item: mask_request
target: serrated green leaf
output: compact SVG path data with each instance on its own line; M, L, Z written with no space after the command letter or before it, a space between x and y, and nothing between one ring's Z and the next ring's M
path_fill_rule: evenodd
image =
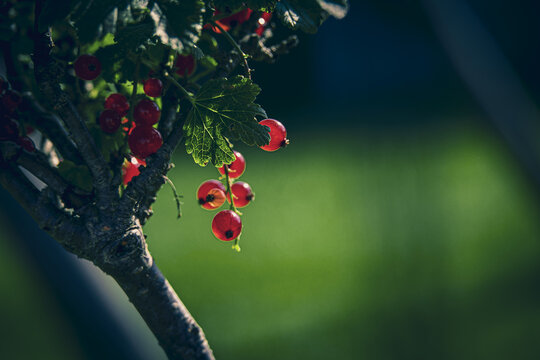
M78 165L68 160L64 160L58 164L58 171L61 176L70 184L88 192L92 191L93 186L92 181L92 177L90 171L87 166L83 165Z
M164 44L168 45L175 50L181 52L183 49L192 47L198 41L202 28L202 18L205 10L204 3L198 0L186 0L182 1L174 0L157 0L150 14L156 28L156 33Z
M42 32L46 31L48 27L58 23L65 19L71 12L81 4L81 1L77 0L45 0L43 3L41 12L38 21L39 31Z
M195 162L203 167L210 162L219 167L234 161L234 156L227 139L234 139L238 138L248 145L254 145L261 146L269 143L269 134L267 128L258 124L256 117L266 117L266 113L262 107L254 103L256 97L261 89L249 79L242 76L237 76L230 79L214 79L205 83L193 101L193 106L188 115L184 128L187 152L192 155Z

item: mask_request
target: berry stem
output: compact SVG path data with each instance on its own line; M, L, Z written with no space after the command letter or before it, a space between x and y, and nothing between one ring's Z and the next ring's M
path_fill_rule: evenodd
M181 208L180 195L178 195L177 191L173 183L167 176L163 175L164 180L168 183L171 188L173 192L176 203L177 209L177 219L180 219L182 215L181 212Z
M182 92L185 97L193 104L195 100L193 94L189 93L185 88L176 81L176 79L170 75L169 74L165 74L165 77Z
M214 21L212 21L212 25L215 26L220 29L221 32L226 38L233 47L239 52L241 56L246 70L246 74L249 79L251 79L251 70L248 64L247 60L247 56L242 50L239 45L232 37L218 22Z
M226 181L226 191L229 195L230 199L230 209L240 215L242 215L242 213L238 211L235 205L234 204L233 194L231 189L232 185L232 180L229 175L228 165L224 165L223 168Z

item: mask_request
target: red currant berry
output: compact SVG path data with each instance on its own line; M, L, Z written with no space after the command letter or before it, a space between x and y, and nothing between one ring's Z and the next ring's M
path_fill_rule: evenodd
M197 191L197 195L198 201L201 206L206 209L213 210L219 207L224 203L225 197L226 188L220 181L216 180L207 180L200 185ZM223 201L219 203L222 199Z
M157 97L161 96L162 91L163 87L163 84L161 80L156 78L150 78L145 81L143 87L144 91L147 96L153 97Z
M126 186L132 179L134 177L139 175L140 173L139 167L142 166L146 166L146 162L143 160L137 159L136 157L132 157L130 161L125 161L122 167L123 184Z
M22 97L17 91L11 90L6 90L6 91L2 97L2 106L7 112L8 113L13 113L18 107L22 101Z
M260 125L266 126L270 128L270 141L268 145L261 146L261 149L268 151L275 151L289 144L289 141L286 137L287 133L285 128L279 121L272 119L266 119L259 122Z
M240 208L247 206L254 198L254 194L251 188L246 182L239 181L232 184L231 189L233 195L234 203L235 207ZM227 196L229 203L230 201L230 195Z
M80 55L75 61L74 64L74 68L76 76L84 80L92 80L99 76L101 72L101 64L97 57L90 55Z
M106 98L105 103L105 109L110 109L115 111L122 117L126 115L130 107L128 102L125 96L119 93L113 93Z
M7 119L3 119L0 123L0 141L9 140L15 140L18 138L19 134L19 127L18 122L13 119L9 118Z
M229 31L230 29L235 27L236 25L241 24L247 21L250 17L253 11L252 9L247 8L243 10L221 19L216 21L225 31ZM221 33L221 30L216 26L209 25L211 26L204 26L207 28L212 28L213 31L217 33ZM222 14L223 13L217 10L214 12L214 16Z
M34 143L29 137L25 136L26 137L21 137L17 139L17 143L25 150L28 152L35 152L36 150L35 144Z
M258 22L257 20L258 25L255 32L260 36L262 36L263 33L265 28L268 24L272 16L272 13L264 12L258 20Z
M133 113L133 117L135 121L138 125L148 125L150 126L155 124L158 122L161 113L158 105L154 101L147 99L141 99L135 107Z
M212 230L215 236L219 239L225 241L230 241L236 239L240 234L242 229L242 225L241 221L240 216L231 210L223 210L218 213L214 216L212 223Z
M129 136L128 141L129 146L133 155L139 158L143 159L156 152L161 146L163 142L161 135L158 130L148 125L140 125L135 127Z
M223 176L225 173L224 167L227 166L228 170L229 177L233 179L240 177L244 172L246 167L246 163L244 158L242 154L234 150L234 154L236 158L230 165L225 165L217 169Z
M100 114L99 119L99 124L103 132L111 134L117 131L121 124L121 118L119 114L115 111L110 109L106 109Z
M176 74L182 77L191 76L195 72L196 66L196 62L194 57L190 54L186 55L182 55L178 54L174 64L174 68L176 68Z

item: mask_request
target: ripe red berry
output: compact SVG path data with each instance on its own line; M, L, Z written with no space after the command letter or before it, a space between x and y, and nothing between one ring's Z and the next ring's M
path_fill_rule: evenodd
M233 179L240 177L244 172L246 167L246 163L244 158L240 152L234 151L234 154L236 158L230 165L225 165L219 168L218 169L218 170L222 175L225 174L224 166L227 166L228 170L229 177Z
M196 67L196 63L195 59L192 54L184 55L178 54L175 61L174 66L176 69L176 74L182 77L191 76L195 71Z
M258 25L255 32L260 36L262 36L263 33L265 28L268 24L272 16L272 13L264 12L258 20L258 22L257 20Z
M241 24L247 21L250 17L253 11L252 9L247 8L243 10L221 19L216 21L225 31L229 31L230 29L235 27L236 25ZM221 33L221 30L217 27L211 25L209 26L204 26L207 28L211 27L213 31L217 33ZM223 13L217 10L214 12L214 16L222 14Z
M19 127L18 123L14 119L8 118L6 119L2 119L0 122L0 141L9 140L15 140L18 138L19 134Z
M115 111L122 117L126 115L130 107L128 102L125 96L119 93L113 93L106 98L105 103L105 109L110 109Z
M8 113L13 113L18 107L22 101L22 97L19 92L12 90L7 89L2 97L2 108Z
M209 210L213 210L219 207L223 204L225 200L225 196L226 188L220 181L216 180L207 180L200 185L197 191L197 196L199 204L204 208Z
M143 160L137 159L136 157L132 157L130 161L125 161L122 167L123 184L126 185L131 181L133 177L138 176L140 173L139 167L142 165L142 166L146 166L146 162Z
M285 128L279 121L272 119L266 119L259 122L260 125L268 126L270 129L269 134L270 132L270 141L268 145L261 146L261 149L268 151L275 151L289 144L289 140L286 137L287 133Z
M121 118L119 114L115 111L110 109L106 109L100 114L99 119L99 124L103 132L111 134L117 131L120 126L121 122Z
M29 137L25 136L17 139L17 143L25 150L28 152L35 152L36 150L35 144L34 143Z
M161 112L158 105L154 101L147 99L141 99L135 107L133 113L133 117L135 122L139 125L148 125L150 126L156 124L159 120Z
M240 208L247 206L254 198L254 194L251 188L246 182L239 181L232 184L231 189L233 195L234 203L235 207ZM229 203L230 201L230 195L227 196Z
M84 54L86 55L81 55L75 60L74 65L75 75L84 80L92 80L99 76L101 72L101 64L97 57L90 55Z
M145 81L143 87L144 91L147 96L153 97L157 97L161 96L163 87L163 84L161 80L156 78L150 78Z
M135 127L129 136L128 141L129 146L133 155L139 158L143 159L156 152L161 146L163 142L161 135L158 130L148 125L140 125Z
M242 225L241 221L240 216L231 210L223 210L218 213L214 216L212 223L212 230L215 236L219 239L225 241L230 241L236 239L240 234L242 229Z

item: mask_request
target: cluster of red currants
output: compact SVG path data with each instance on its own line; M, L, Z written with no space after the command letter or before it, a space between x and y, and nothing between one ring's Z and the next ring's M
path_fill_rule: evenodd
M28 152L33 152L36 150L35 145L29 137L25 135L21 135L21 129L17 120L18 114L18 108L22 101L22 96L16 91L11 89L9 82L4 78L0 76L0 141L12 141L16 143ZM25 127L25 133L27 134L33 131L33 129L29 127Z
M214 179L203 182L199 187L197 191L197 196L199 204L204 208L210 210L215 210L222 206L226 199L230 204L230 209L221 211L214 216L212 223L212 232L219 239L223 241L231 241L237 239L241 233L242 227L241 219L239 213L236 209L247 206L254 198L254 194L249 184L241 181L235 181L244 173L246 166L245 159L241 153L234 151L235 159L231 164L223 166L217 170L223 175L227 186L220 181ZM287 145L289 141L286 137L286 129L279 121L272 119L265 119L259 123L269 128L270 140L269 144L260 147L266 151L275 151Z
M139 174L139 166L146 165L144 159L158 150L163 142L161 134L154 126L159 121L161 114L159 106L153 101L147 98L139 100L133 109L132 116L134 121L130 122L126 117L131 106L126 97L119 93L113 93L106 98L103 110L100 115L98 120L101 130L109 135L117 132L122 124L127 125L123 129L128 137L128 144L133 156L130 161L126 161L122 167L123 181L125 185L135 176ZM80 55L74 63L75 74L80 78L86 80L92 80L99 76L101 69L101 65L97 57L90 55ZM163 89L162 80L155 78L150 78L144 81L143 90L148 97L160 97Z

